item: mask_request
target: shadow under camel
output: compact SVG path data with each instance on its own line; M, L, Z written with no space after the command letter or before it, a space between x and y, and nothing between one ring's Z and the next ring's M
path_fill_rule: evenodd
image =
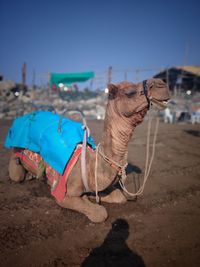
M190 129L192 130L184 130L184 132L185 132L196 137L200 137L200 131L198 130L194 130Z
M142 170L137 166L130 163L128 163L128 165L126 169L126 173L128 176L127 182L129 182L131 186L130 185L129 190L131 190L132 193L136 193L140 188L143 181L143 179ZM137 196L129 198L129 200L136 201L137 201Z
M142 258L135 252L130 249L126 243L126 241L129 235L129 226L126 220L120 218L116 220L112 223L112 227L105 239L102 245L92 250L89 256L85 259L81 265L81 267L137 267L145 267L145 264Z

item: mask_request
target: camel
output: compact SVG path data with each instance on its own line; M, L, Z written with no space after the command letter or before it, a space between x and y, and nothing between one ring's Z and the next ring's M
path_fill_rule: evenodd
M105 189L111 188L108 194L100 196L101 202L116 203L125 203L127 198L123 191L115 186L120 180L122 170L119 166L126 166L127 162L127 158L128 144L137 125L142 122L149 108L152 104L162 107L166 104L169 99L169 90L167 84L159 79L149 79L142 82L135 84L131 82L124 81L117 84L108 84L108 98L105 117L103 134L97 151L87 148L86 153L86 162L87 182L90 193L96 190L99 192L105 191ZM56 201L59 206L79 212L87 216L90 221L97 223L105 221L109 215L104 206L98 203L94 203L85 191L81 170L81 161L79 157L67 180L67 193L61 201ZM9 171L10 179L16 182L20 182L24 179L26 166L17 162L16 155L12 151L9 166ZM96 172L96 181L95 179Z

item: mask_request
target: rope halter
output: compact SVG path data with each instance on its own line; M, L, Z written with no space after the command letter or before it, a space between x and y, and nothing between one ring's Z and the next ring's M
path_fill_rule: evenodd
M148 96L148 91L147 80L144 80L143 83L143 89L144 90L140 91L140 95L144 95L146 98L148 105L147 107L148 109L149 110L151 106L151 97Z

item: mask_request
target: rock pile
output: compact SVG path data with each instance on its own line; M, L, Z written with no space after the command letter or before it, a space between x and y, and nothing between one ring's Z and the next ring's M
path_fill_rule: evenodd
M64 114L71 110L78 110L82 112L87 118L92 119L104 119L106 96L103 94L91 99L85 100L70 101L61 99L58 94L51 92L47 89L40 90L30 89L26 92L13 92L7 88L6 90L0 90L0 119L12 119L35 110L46 110L53 111L59 114Z

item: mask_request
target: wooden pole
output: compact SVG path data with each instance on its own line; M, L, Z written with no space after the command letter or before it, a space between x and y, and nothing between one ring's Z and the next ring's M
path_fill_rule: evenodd
M108 84L112 82L112 67L111 65L108 69Z

